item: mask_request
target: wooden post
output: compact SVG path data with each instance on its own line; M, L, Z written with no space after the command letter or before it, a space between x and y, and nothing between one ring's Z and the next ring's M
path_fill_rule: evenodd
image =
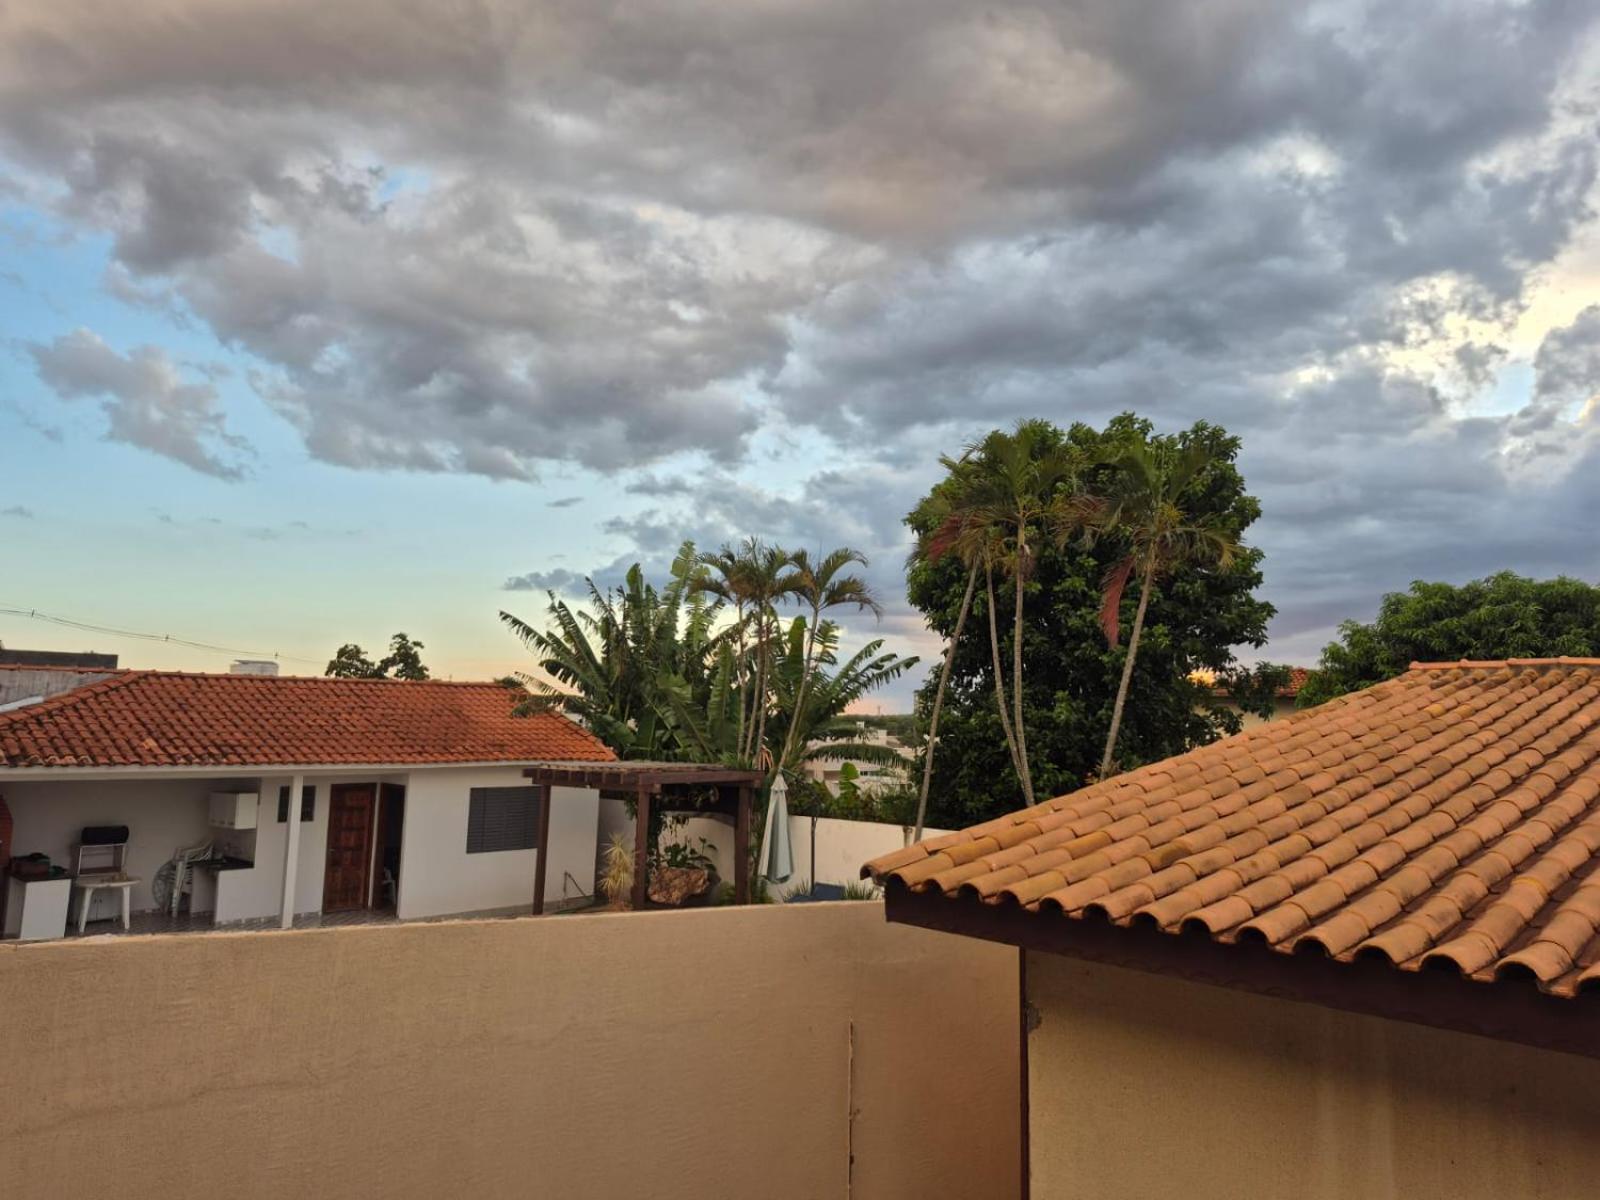
M739 785L736 815L735 856L735 903L747 905L750 901L750 863L751 817L753 790L749 785Z
M648 847L650 816L650 792L641 786L636 792L636 820L633 882L631 904L634 911L643 911L647 903Z
M537 854L532 915L543 915L546 889L546 873L549 845L550 810L554 787L545 784L540 790L537 841Z

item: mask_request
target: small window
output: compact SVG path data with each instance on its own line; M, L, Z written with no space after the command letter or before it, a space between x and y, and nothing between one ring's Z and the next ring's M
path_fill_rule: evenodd
M539 789L533 786L476 788L470 789L466 853L470 854L538 848Z
M301 822L315 821L315 785L303 785L301 800ZM289 807L290 789L289 785L281 785L278 792L277 823L287 823Z

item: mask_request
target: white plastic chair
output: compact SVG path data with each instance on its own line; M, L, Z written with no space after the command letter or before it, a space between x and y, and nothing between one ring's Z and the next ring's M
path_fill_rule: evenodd
M213 841L207 840L196 845L177 850L172 858L173 872L172 887L170 903L170 916L176 918L179 914L181 900L187 878L191 871L190 863L210 857L213 847Z

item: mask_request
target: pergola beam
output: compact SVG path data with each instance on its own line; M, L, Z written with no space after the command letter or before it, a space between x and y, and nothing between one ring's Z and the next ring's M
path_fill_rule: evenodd
M671 786L742 785L757 786L763 777L758 771L707 764L650 763L644 762L615 762L611 763L549 763L530 766L522 774L532 782L541 785L635 791L643 788L655 794Z
M535 891L532 911L533 915L542 915L545 901L547 861L549 854L549 836L550 808L553 795L551 786L542 786L540 790L539 802L536 869L535 874Z
M650 792L642 786L636 792L634 867L632 887L631 906L634 911L641 911L645 908L648 896L648 847L651 800Z
M765 777L761 771L710 764L630 761L607 762L547 762L528 765L522 775L543 791L540 814L540 843L533 913L539 914L543 907L543 883L550 807L556 786L623 792L632 794L636 812L632 906L637 911L648 903L649 828L652 811L732 816L735 827L734 891L737 904L750 902L751 838L755 794ZM707 789L713 791L715 799L704 797Z

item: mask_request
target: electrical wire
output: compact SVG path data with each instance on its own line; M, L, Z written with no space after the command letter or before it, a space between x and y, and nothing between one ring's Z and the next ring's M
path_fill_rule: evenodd
M154 634L78 621L43 612L39 610L0 606L0 615L9 615L42 621L64 627L106 635L181 646L190 648L254 658L265 658L320 666L320 661L292 655L213 644L166 634Z

